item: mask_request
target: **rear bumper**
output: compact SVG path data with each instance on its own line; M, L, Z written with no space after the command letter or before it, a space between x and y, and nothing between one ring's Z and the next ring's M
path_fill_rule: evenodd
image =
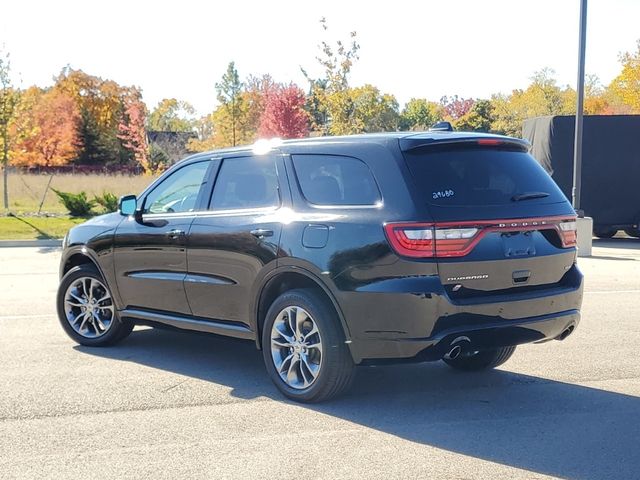
M396 361L425 361L441 359L461 337L461 347L476 350L546 341L559 338L568 329L579 324L583 289L583 276L574 265L562 286L516 294L512 293L466 301L453 301L443 288L437 276L413 277L396 281L388 288L390 282L354 292L344 293L341 304L351 333L351 353L356 363L376 363Z
M558 313L508 321L503 320L474 327L465 327L449 329L429 338L419 338L367 341L361 343L358 347L361 357L365 363L402 362L415 362L439 360L455 345L459 345L465 350L479 350L530 343L539 343L556 339L563 339L576 328L580 320L580 313L577 309Z

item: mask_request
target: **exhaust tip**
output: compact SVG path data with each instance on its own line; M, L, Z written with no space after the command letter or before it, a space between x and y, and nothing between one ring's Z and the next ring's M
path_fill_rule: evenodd
M455 345L445 354L444 358L452 360L458 357L461 353L462 349L460 345Z
M449 349L443 358L447 360L452 359L450 360L457 358L462 352L463 345L466 347L471 344L470 338L466 336L461 336L454 339L449 346Z
M558 338L560 341L564 340L574 331L575 327L575 325L571 325L562 332Z

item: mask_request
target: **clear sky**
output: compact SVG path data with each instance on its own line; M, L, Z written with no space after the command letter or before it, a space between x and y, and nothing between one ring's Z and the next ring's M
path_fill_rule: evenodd
M352 72L352 85L371 83L396 96L402 105L413 96L438 100L443 94L477 98L526 86L533 72L547 66L554 69L561 84L576 85L579 0L473 0L371 1L323 0L319 2L266 0L226 2L181 0L166 1L118 0L100 1L42 0L3 0L0 6L0 43L11 53L13 68L22 87L51 85L53 76L67 64L90 73L142 88L145 101L151 108L162 98L174 97L191 102L201 114L215 108L215 86L230 60L234 60L241 75L269 73L278 81L294 81L306 89L300 66L307 68L312 74L321 74L315 58L319 42L324 38L318 19L326 16L330 29L327 37L346 39L349 31L356 30L361 47L360 58ZM586 70L607 84L619 71L618 53L635 49L635 41L640 38L640 0L589 0L588 32Z

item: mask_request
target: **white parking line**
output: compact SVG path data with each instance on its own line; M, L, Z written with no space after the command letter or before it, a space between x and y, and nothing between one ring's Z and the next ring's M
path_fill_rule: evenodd
M34 318L39 318L54 317L57 315L55 314L37 314L35 315L14 315L0 316L0 320L25 319Z
M640 289L635 289L633 290L605 290L589 291L585 291L584 294L599 294L620 293L640 293Z

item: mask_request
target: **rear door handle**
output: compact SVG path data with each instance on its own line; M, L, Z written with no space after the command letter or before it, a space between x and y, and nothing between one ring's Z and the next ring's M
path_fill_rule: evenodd
M270 237L273 236L274 232L272 230L259 228L251 231L250 230L250 234L258 238Z
M184 237L186 234L186 232L182 230L178 229L173 229L166 233L166 235L171 239L176 239Z

